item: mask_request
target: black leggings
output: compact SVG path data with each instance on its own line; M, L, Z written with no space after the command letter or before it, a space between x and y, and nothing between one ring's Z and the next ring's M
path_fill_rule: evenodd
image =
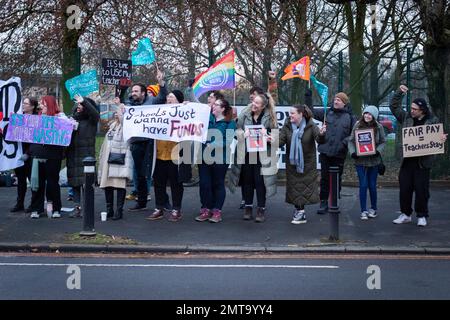
M246 206L252 206L253 204L254 190L256 190L257 202L258 207L266 207L266 189L264 183L263 177L261 174L261 164L243 164L241 168L242 174L242 185L244 196Z

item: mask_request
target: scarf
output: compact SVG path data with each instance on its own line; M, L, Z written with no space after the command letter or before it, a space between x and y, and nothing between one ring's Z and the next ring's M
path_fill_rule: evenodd
M293 132L291 141L290 150L289 160L291 165L295 165L297 173L304 173L304 165L303 150L301 140L304 133L304 130L306 126L306 121L304 117L298 127L294 124L291 124Z

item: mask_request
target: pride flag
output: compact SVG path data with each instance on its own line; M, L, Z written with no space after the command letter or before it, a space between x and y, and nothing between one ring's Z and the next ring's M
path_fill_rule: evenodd
M304 80L309 81L310 79L310 60L309 56L306 56L288 66L284 70L286 74L281 78L281 80L285 80L298 77Z
M204 72L200 74L196 77L192 87L194 95L197 99L204 93L212 90L229 89L233 89L235 86L235 77L234 50L233 50L216 62Z

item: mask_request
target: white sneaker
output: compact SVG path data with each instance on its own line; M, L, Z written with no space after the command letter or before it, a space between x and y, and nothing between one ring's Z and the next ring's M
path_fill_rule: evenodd
M53 211L52 218L61 218L61 216L59 212L58 211L55 211L54 213Z
M362 213L361 211L361 217L360 215L361 220L368 220L368 213L367 211L363 211Z
M412 221L411 217L406 215L407 214L402 213L397 219L393 220L394 225L395 224L399 224L410 223Z
M293 224L297 224L295 225L302 224L303 224L307 222L306 217L305 211L303 210L295 210L294 213L293 218L291 222Z
M427 226L427 221L425 217L422 217L418 218L417 226L419 226L423 227Z
M369 209L368 212L368 217L371 218L376 218L377 216L377 212L373 209Z
M39 212L32 212L30 216L31 219L38 219L40 217L38 213Z

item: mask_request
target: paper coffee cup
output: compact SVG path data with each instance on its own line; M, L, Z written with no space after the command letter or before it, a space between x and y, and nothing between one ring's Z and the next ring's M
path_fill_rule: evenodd
M107 221L107 212L101 212L101 221Z

